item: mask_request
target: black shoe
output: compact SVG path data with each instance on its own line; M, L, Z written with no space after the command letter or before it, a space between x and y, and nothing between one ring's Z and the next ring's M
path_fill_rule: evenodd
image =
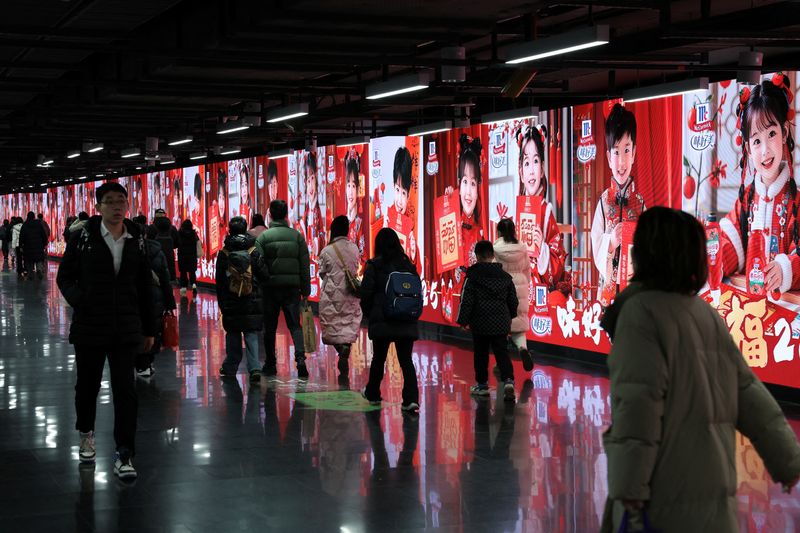
M309 373L307 367L305 364L306 363L302 363L297 365L297 370L298 378L302 379L306 379L309 377Z
M341 375L346 375L349 373L349 360L345 357L340 357L337 364L338 369Z
M221 367L219 371L219 375L224 378L227 377L235 377L236 375L236 371L232 372L226 371L224 367Z
M519 349L519 354L525 371L531 371L533 368L533 361L529 352L527 348L525 347Z
M261 371L259 370L254 370L250 372L250 383L253 384L259 384L261 380Z
M276 366L272 365L273 366L264 365L262 368L261 372L263 376L269 377L273 377L277 375L277 370Z

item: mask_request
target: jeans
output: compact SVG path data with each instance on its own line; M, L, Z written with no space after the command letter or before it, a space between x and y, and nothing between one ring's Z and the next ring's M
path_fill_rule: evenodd
M488 383L489 350L491 349L494 353L497 364L500 370L501 380L513 379L513 368L508 354L507 339L507 335L480 335L473 332L474 354L474 367L476 382L480 384Z
M134 360L138 348L134 345L114 345L100 346L75 344L77 375L75 402L77 416L76 429L82 432L88 432L95 429L96 406L97 396L100 389L106 357L109 362L111 387L113 395L114 409L114 436L118 452L125 449L134 455L138 404L134 378Z
M195 286L196 282L196 269L188 272L181 270L180 273L180 287L187 288L190 284Z
M419 399L416 371L412 359L414 339L373 339L373 356L370 368L368 381L365 392L367 398L372 401L381 399L380 390L381 384L384 374L384 369L390 344L394 342L398 359L403 375L403 383L402 396L404 404L417 403Z
M260 369L259 356L259 341L257 332L226 332L226 357L222 364L225 373L236 373L243 356L242 347L242 336L244 336L245 348L247 360L247 367L249 372Z
M300 293L298 288L281 287L275 288L265 287L263 293L265 330L264 335L265 361L264 372L274 370L276 366L276 336L279 317L282 309L287 327L290 331L294 344L295 360L298 365L305 363L305 349L302 329L300 323Z

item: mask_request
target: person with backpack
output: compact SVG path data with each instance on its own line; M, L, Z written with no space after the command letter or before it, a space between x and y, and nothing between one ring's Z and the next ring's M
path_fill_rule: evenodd
M349 221L346 215L340 215L333 220L330 227L330 243L320 252L319 265L319 275L324 280L320 298L319 313L323 344L333 345L339 357L338 368L341 374L347 375L349 367L348 361L352 343L357 341L362 315L359 299L359 283L356 275L360 262L360 255L358 246L348 239Z
M287 221L288 207L284 200L273 200L270 205L271 222L269 228L256 239L256 245L267 266L270 276L264 287L264 344L266 357L262 372L265 376L276 376L277 370L275 346L279 315L282 310L293 340L298 377L304 379L308 377L304 340L300 320L301 300L305 301L310 293L310 265L308 247L302 234L289 226Z
M162 334L164 325L164 313L176 310L176 304L169 276L167 261L163 253L160 243L152 239L145 239L147 256L152 274L151 279L151 289L153 304L153 330L155 334L152 348L137 355L135 363L136 372L138 377L147 378L152 377L155 372L153 365L155 355L161 351ZM133 219L144 235L146 228L146 218L143 214Z
M8 259L11 236L11 226L9 220L5 219L3 223L2 227L0 227L0 242L2 243L3 263L3 271L9 271L9 264Z
M190 283L194 297L197 288L196 281L196 275L198 259L202 256L202 249L199 236L195 230L191 220L187 219L182 222L181 227L178 233L178 268L180 272L180 296L185 296Z
M85 211L81 211L77 217L70 217L67 221L66 228L64 232L65 242L69 242L69 239L73 234L78 233L86 226L90 217Z
M259 361L259 341L258 334L263 328L263 307L260 289L269 279L268 270L257 246L255 237L247 233L247 222L242 216L236 216L229 221L228 232L223 249L217 254L216 275L216 289L218 302L226 335L226 357L220 369L220 377L234 377L243 356L242 349L242 335L244 339L247 364L251 383L260 383L261 371Z
M175 251L178 247L179 239L178 231L171 223L164 209L156 209L154 217L153 225L148 228L147 237L158 241L161 245L166 259L171 281L175 282L177 278L176 272L175 255Z
M516 316L518 304L516 289L511 275L504 271L502 264L495 262L493 247L490 241L483 240L475 244L474 252L478 263L468 268L460 302L457 323L464 327L469 327L473 335L475 376L477 384L470 388L471 394L478 396L489 396L488 380L489 350L493 351L500 371L505 401L515 401L513 369L508 353L507 338L511 328L512 317Z
M32 277L35 270L39 280L43 279L44 275L44 269L45 251L47 244L47 235L44 227L32 211L27 214L27 219L21 228L19 236L19 245L25 264L25 269L29 275L29 279L33 279Z
M394 342L398 360L403 373L402 412L415 412L419 410L419 395L416 372L412 359L413 344L418 337L418 321L422 311L422 291L421 282L413 264L406 254L395 231L390 228L382 228L375 237L375 257L367 261L361 286L361 310L369 319L368 334L373 343L373 357L370 368L368 382L361 395L373 405L380 405L382 400L380 390L385 365L390 345Z
M97 395L100 389L106 357L109 363L115 415L114 430L116 449L114 472L121 479L134 479L137 474L132 462L135 451L135 438L137 418L137 398L134 374L135 355L152 349L155 335L151 286L152 274L146 252L145 240L138 226L124 217L128 209L127 190L117 182L106 182L96 189L96 208L100 215L92 217L82 231L71 236L57 274L58 287L73 311L69 340L74 345L77 375L76 392L77 429L80 433L79 460L90 464L95 461L96 452L94 436Z

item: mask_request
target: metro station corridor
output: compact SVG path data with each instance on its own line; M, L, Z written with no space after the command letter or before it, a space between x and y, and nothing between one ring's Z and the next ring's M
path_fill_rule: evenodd
M74 350L67 340L70 312L55 286L55 264L51 262L48 280L19 282L12 273L0 276L0 469L0 531L59 532L92 531L181 532L276 531L354 532L402 530L568 532L597 532L606 496L606 462L601 436L610 421L609 384L601 370L539 359L530 377L515 360L517 403L469 397L473 373L470 346L423 339L414 345L414 360L420 380L420 412L417 417L400 414L401 371L390 356L382 409L369 406L357 392L366 382L371 349L364 330L351 357L349 380L339 379L334 350L325 346L309 358L310 379L298 380L290 360L290 338L285 329L279 335L278 378L251 385L244 370L236 379L222 380L217 373L224 355L224 337L213 292L201 291L196 298L179 299L180 348L158 354L153 378L137 380L139 411L136 465L140 477L131 485L118 481L112 473L113 411L108 381L104 381L98 401L96 466L80 467L73 400ZM737 441L738 497L742 532L791 532L800 529L800 494L785 495L769 479L752 446L741 438ZM786 406L794 432L800 433L800 412Z

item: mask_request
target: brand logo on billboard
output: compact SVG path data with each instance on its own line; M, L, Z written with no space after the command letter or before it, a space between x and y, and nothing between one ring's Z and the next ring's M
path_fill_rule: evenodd
M430 141L428 144L428 154L426 166L426 171L429 176L437 175L439 168L438 158L436 152L436 145L435 141Z
M552 332L552 319L548 316L543 316L535 315L531 317L531 330L536 336L543 337L550 335Z
M506 132L504 127L497 127L489 134L492 141L492 152L490 158L490 162L493 168L499 169L506 165L507 157L507 151Z
M596 159L596 146L594 142L592 131L592 120L581 120L581 128L579 144L576 153L576 157L581 163L586 164Z
M713 131L705 131L697 133L693 133L690 138L690 146L696 151L701 152L712 148L715 144L716 136Z
M381 174L381 162L378 156L378 150L374 150L373 160L372 165L372 175L374 179L379 179Z

